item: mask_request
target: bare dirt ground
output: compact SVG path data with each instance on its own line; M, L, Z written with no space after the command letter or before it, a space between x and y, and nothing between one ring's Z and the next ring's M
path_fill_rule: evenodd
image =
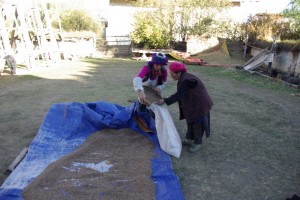
M300 195L300 105L299 90L293 89L259 76L241 72L228 68L204 67L188 65L188 70L201 78L207 87L214 102L214 106L211 112L211 137L203 140L203 146L199 152L192 154L183 149L180 159L172 158L174 170L180 179L182 189L185 199L189 200L210 199L220 199L225 200L240 199L251 200L258 199L281 200L296 194ZM108 101L125 106L130 104L126 100L137 98L132 88L132 80L145 62L119 59L91 59L84 62L76 61L65 61L49 67L41 67L28 71L19 69L16 76L4 75L0 77L1 93L0 106L1 110L0 121L0 172L0 183L4 182L7 175L3 174L9 165L24 147L29 145L37 132L45 115L52 104L64 102L81 102ZM178 109L176 104L168 106L180 136L184 137L186 128L185 121L178 121ZM176 89L176 83L169 78L168 85L163 96L171 95Z

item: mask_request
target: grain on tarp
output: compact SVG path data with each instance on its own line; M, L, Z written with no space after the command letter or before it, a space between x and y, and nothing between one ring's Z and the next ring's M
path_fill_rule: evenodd
M23 190L23 198L26 200L31 200L41 199L45 200L62 199L82 200L90 199L125 200L123 199L148 200L155 199L155 187L151 177L151 160L153 157L153 143L149 141L146 137L130 129L122 129L118 130L112 129L104 129L93 134L76 150L72 153L58 160L51 164L33 181ZM105 160L112 165L108 172L100 172L96 170L84 167L76 167L72 166L72 162L87 163L98 163Z

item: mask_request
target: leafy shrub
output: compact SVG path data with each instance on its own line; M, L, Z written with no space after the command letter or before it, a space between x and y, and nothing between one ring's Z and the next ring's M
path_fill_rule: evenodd
M217 12L218 13L230 5L229 0L166 0L162 1L154 0L136 0L136 4L141 7L149 9L138 13L135 16L135 21L133 25L134 29L131 34L131 37L134 42L145 48L164 48L169 47L175 41L180 41L185 42L189 36L215 35L217 34L227 32L229 26L223 26L228 24L215 18Z
M102 28L103 25L94 20L86 11L80 10L66 10L60 15L61 25L62 29L66 31L92 31L96 33L102 32L100 31L104 28ZM57 21L54 21L52 25L53 25L54 28L59 28L59 25Z
M164 48L170 42L164 29L162 25L158 23L157 23L153 20L153 16L151 12L144 12L140 13L137 13L136 18L134 25L135 29L131 32L131 37L134 42L140 47L147 49L154 48Z
M261 14L257 14L254 16L249 18L248 22L243 25L245 27L246 31L249 35L249 40L252 41L259 40L263 40L272 41L278 39L284 40L285 39L293 39L295 40L300 39L300 34L293 31L290 21L281 14L273 14L263 13Z
M293 40L289 41L283 41L276 43L276 47L275 48L276 52L285 51L290 51L295 52L300 51L300 40L296 41ZM272 42L269 41L257 40L256 41L252 43L252 45L258 47L262 49L266 49L266 48L270 50L272 46Z

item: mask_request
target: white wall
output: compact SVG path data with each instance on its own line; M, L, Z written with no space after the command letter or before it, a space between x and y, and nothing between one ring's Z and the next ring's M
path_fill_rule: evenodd
M107 11L106 16L108 22L108 26L106 30L106 35L109 36L120 36L129 35L132 29L133 17L134 12L138 9L136 7L120 6L110 6Z
M69 0L47 0L52 1L65 5L65 7L76 9L85 9L94 15L98 15L99 17L104 19L108 21L107 34L108 36L123 35L128 35L131 30L133 19L133 13L138 9L142 9L137 7L125 6L110 6L110 0L72 0L72 4ZM250 15L255 15L255 14L264 12L271 13L278 13L285 9L290 1L291 0L240 0L240 7L232 7L229 11L235 21L242 22L246 21Z
M248 17L251 15L253 16L258 13L279 13L283 11L288 5L290 1L291 0L243 0L239 2L241 2L241 6L239 7L233 7L229 10L232 14L234 20L238 22L243 22L247 21Z

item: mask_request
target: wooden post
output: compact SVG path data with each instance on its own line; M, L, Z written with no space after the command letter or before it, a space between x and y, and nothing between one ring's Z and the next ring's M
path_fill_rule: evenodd
M25 147L14 160L9 166L7 170L7 172L12 172L16 167L23 159L27 153L28 149L29 148Z
M16 7L16 11L18 14L17 19L19 19L20 23L19 29L20 27L23 36L23 40L24 40L26 46L27 52L31 52L33 48L33 45L30 39L29 35L29 31L28 24L27 24L25 19L25 15L22 8L20 7Z
M16 6L15 11L14 22L15 20L16 27L18 31L16 31L22 34L20 34L21 38L21 43L22 41L25 45L25 49L21 52L18 52L18 54L20 54L23 56L24 60L26 63L27 68L33 68L34 64L33 59L31 59L31 57L33 49L33 44L29 36L29 30L28 25L25 19L25 15L22 8L20 6Z
M58 45L56 39L55 34L52 27L52 23L50 19L48 10L46 6L46 4L44 0L40 0L41 7L44 14L45 19L46 23L46 30L47 32L50 36L50 44L49 44L51 48L50 49L50 53L52 54L51 59L55 59L53 60L56 61L60 60L60 57L58 49Z
M2 38L2 40L4 48L5 54L8 55L13 53L9 40L9 35L7 31L7 29L5 25L5 20L3 15L1 15L0 18L0 35Z
M249 36L247 33L246 37L245 46L244 45L243 59L247 58L246 57L246 53L248 44L248 40Z
M36 35L40 38L38 38L39 42L39 45L41 52L40 52L44 61L45 61L47 66L49 66L49 49L45 47L47 47L47 42L45 34L45 30L41 19L40 14L39 4L38 0L34 0L33 11L33 19L35 23L36 30L35 31Z

